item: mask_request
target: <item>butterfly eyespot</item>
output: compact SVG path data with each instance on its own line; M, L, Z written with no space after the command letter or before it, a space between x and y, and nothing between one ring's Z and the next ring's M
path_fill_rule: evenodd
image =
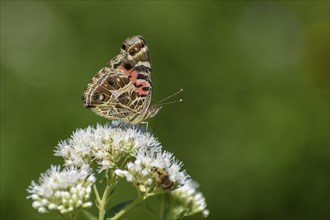
M94 100L100 102L104 100L105 96L104 95L100 93L96 93L94 96Z
M122 47L123 50L126 50L127 49L125 44L123 44Z
M135 50L131 50L129 53L130 55L134 55L135 54Z
M116 81L114 79L110 79L108 82L110 86L114 87L116 85Z

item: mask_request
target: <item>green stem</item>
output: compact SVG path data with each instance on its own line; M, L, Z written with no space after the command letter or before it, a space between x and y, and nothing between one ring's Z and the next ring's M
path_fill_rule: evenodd
M64 214L62 214L60 213L65 220L75 220L77 217L78 212L76 210L75 212L71 212Z
M118 219L124 214L139 203L146 199L147 198L143 196L139 196L138 198L128 205L121 210L117 213L115 215L112 219L111 217L111 220L116 220Z
M109 200L110 195L115 187L117 183L117 179L113 172L107 181L107 185L103 193L102 198L100 198L95 185L94 191L98 202L99 216L99 220L104 220L105 214L105 208Z
M97 203L98 204L99 204L101 200L96 186L97 185L93 184L93 188Z
M102 196L102 199L98 202L99 214L99 220L104 220L105 212L105 207L108 200L109 195L112 189L112 187L108 185L107 185L104 192Z
M75 220L77 219L78 213L77 211L73 213L72 219Z
M164 217L164 220L173 219L182 219L180 218L175 214L177 213L174 213L173 209L175 206L175 201L172 199L168 201L169 203L167 207L168 207L167 211L167 215L165 219Z
M165 220L165 195L160 195L162 196L161 199L161 206L160 209L161 207L160 214L160 218L161 220Z
M69 220L68 216L61 213L60 214L63 218L65 220Z

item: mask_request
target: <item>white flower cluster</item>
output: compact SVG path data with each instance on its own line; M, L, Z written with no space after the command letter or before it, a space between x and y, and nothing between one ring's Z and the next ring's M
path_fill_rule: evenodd
M185 184L189 178L185 171L181 171L182 163L174 158L173 154L165 151L152 152L144 149L140 149L137 153L134 161L127 164L127 168L122 170L118 169L115 171L116 175L126 178L127 182L132 182L140 192L147 193L156 194L160 191L161 192L168 189L174 189Z
M162 150L161 145L155 137L148 132L142 130L137 126L121 124L120 126L100 125L77 130L66 140L60 142L57 146L54 155L63 157L65 169L61 170L59 166L53 166L45 173L41 175L38 183L33 182L28 189L29 194L28 198L33 200L32 206L42 213L53 210L58 211L64 215L67 213L71 213L75 214L78 209L90 207L92 204L89 200L92 186L96 180L92 173L91 167L95 167L98 172L106 172L103 178L107 178L107 188L115 187L118 182L118 178L124 178L135 186L139 193L140 202L148 197L164 193L175 206L171 206L173 211L173 219L177 219L181 217L201 213L206 217L208 214L205 199L201 193L197 191L198 185L191 180L189 175L182 168L182 162L176 160L172 153ZM101 200L97 199L97 206L104 210L105 203ZM96 198L99 196L96 189Z
M206 218L209 214L209 210L206 209L207 205L204 197L202 193L198 191L197 192L198 185L197 183L193 181L189 181L183 186L171 192L170 191L170 196L176 205L174 209L173 208L173 213L177 216L188 216L200 213Z
M80 169L68 167L61 171L60 166L51 166L51 168L41 175L38 183L33 181L29 188L26 190L31 194L26 198L31 198L33 201L32 206L36 209L41 213L44 213L52 210L56 210L63 214L75 211L80 208L86 208L91 206L92 204L89 200L91 192L91 187L95 181L95 177L91 174L91 170L86 166L81 167Z
M131 159L134 156L138 149L143 148L153 151L160 150L160 144L154 136L147 132L143 132L136 127L113 127L108 125L102 126L97 124L96 128L90 127L83 129L79 129L68 139L59 143L55 151L55 155L63 157L65 161L65 166L74 166L79 167L85 164L89 164L96 162L99 168L99 172L104 170L120 168L126 165L125 163Z

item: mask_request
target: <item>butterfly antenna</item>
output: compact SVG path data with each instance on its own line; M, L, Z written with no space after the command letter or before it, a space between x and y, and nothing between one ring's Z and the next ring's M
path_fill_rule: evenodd
M178 102L180 102L183 100L181 99L177 101L172 102L164 103L163 102L169 99L182 92L183 92L183 89L180 89L180 90L169 96L163 99L156 103L156 105L158 105L162 104L162 105L166 104L170 104Z
M162 106L170 104L178 103L183 101L183 99L178 100L169 102L166 102L155 104L155 106Z

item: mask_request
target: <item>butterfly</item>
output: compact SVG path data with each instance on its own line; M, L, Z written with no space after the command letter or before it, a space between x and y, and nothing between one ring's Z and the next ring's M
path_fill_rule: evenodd
M112 120L119 120L122 122L132 124L137 124L143 122L148 119L154 117L163 106L151 105L152 89L152 72L149 51L147 44L142 36L134 36L126 39L123 43L119 54L109 61L106 67L102 68L91 80L85 88L82 98L84 106L102 117Z

